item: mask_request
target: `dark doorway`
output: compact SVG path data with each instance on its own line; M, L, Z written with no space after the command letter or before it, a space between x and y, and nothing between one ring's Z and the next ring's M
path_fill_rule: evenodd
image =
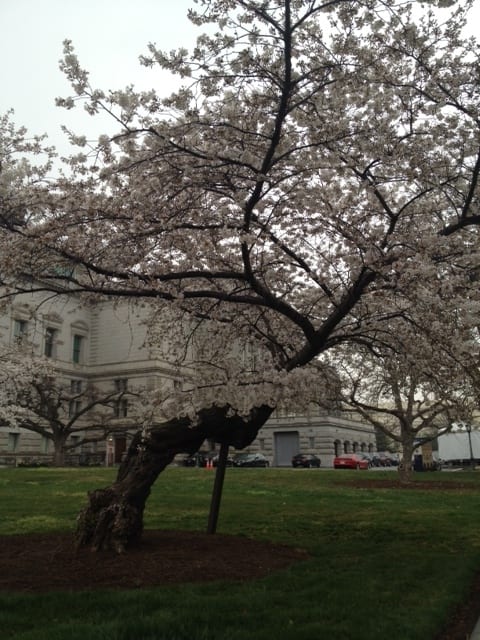
M114 464L120 464L122 460L122 457L126 450L126 436L116 436L114 440Z

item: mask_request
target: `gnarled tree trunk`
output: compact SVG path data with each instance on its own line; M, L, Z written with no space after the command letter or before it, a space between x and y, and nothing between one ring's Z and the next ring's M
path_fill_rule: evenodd
M194 425L188 418L174 419L152 428L145 439L140 431L136 434L120 467L115 482L108 487L90 492L88 505L81 511L78 517L76 537L78 546L91 546L93 550L113 549L119 554L139 541L143 530L143 512L153 484L159 475L178 453L195 453L206 438L241 449L251 443L273 410L265 406L251 410L250 417L246 420L236 416L229 416L228 407L217 407L202 411Z
M412 460L414 449L414 437L413 433L402 433L402 459L399 466L398 471L400 482L403 484L408 484L412 482L413 468Z

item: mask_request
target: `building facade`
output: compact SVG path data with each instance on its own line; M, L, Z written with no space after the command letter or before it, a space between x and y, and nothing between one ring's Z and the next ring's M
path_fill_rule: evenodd
M146 390L175 388L183 382L180 374L159 357L156 349L146 343L148 307L121 302L102 301L94 305L81 305L72 295L62 294L53 296L42 293L25 293L14 298L0 315L0 344L4 347L25 343L34 355L43 355L52 362L59 377L72 391L72 399L66 411L81 411L81 391L92 385L108 394L138 388ZM260 431L258 437L248 450L262 452L274 466L290 466L292 456L299 452L314 453L320 457L324 467L332 466L334 456L340 452L361 451L370 452L376 450L373 427L351 417L329 415L313 408L308 415L300 416L277 411ZM109 422L110 433L105 441L87 444L71 449L66 462L73 464L114 464L120 462L133 432L139 428L129 410L129 402L126 396L113 406ZM52 457L52 442L47 438L18 426L0 425L0 464L35 464L48 463ZM69 437L81 440L81 434L77 433ZM212 445L206 442L202 448L207 449ZM88 424L88 414L82 419Z

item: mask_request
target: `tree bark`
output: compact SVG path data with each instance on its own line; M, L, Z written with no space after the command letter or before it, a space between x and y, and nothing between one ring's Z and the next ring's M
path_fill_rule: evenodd
M400 482L404 484L408 484L412 482L413 469L412 460L414 448L414 437L409 434L408 437L404 436L402 438L402 459L399 465L398 470Z
M195 453L206 438L241 449L252 442L272 411L270 407L263 406L252 410L247 421L235 415L230 417L228 407L216 407L202 411L194 425L188 418L174 419L152 428L145 438L140 430L134 437L124 460L120 465L115 482L108 487L90 492L87 506L80 512L77 522L76 540L78 546L89 546L95 551L111 549L121 554L140 541L143 529L143 512L152 486L159 475L178 453Z
M58 438L53 440L54 447L53 464L56 467L64 467L65 465L66 454L65 449L65 438Z
M64 467L65 465L65 452L62 448L61 450L56 450L54 451L53 462L53 466L56 467Z

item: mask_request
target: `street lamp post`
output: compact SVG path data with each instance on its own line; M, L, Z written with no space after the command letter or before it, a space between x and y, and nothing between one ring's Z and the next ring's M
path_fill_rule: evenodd
M470 467L473 468L474 466L474 458L472 444L471 433L472 429L471 424L467 423L466 428L468 436L469 445L470 459Z

